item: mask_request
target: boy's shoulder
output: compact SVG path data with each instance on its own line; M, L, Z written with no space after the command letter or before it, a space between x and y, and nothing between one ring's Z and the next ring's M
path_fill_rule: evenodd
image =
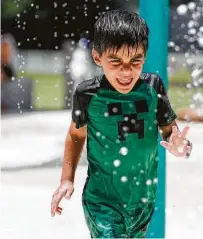
M146 82L147 83L152 85L155 84L159 83L161 80L160 76L158 74L154 73L142 73L140 77L140 78Z
M158 93L164 89L164 83L160 76L158 74L154 73L142 73L140 77L143 81L156 90Z
M89 94L87 93L91 94L92 92L92 94L96 93L96 92L100 86L102 78L102 76L97 76L91 79L85 80L79 84L77 86L75 91L77 92L75 93L82 94Z

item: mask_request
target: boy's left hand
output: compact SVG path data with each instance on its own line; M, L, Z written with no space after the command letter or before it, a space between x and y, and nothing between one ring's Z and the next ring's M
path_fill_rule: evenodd
M171 134L168 142L166 141L162 141L159 143L171 153L177 157L183 157L188 158L190 155L192 148L192 146L190 142L186 139L186 135L187 135L189 130L189 126L187 126L183 129L182 133L179 132L177 127L175 126L172 127L172 132Z

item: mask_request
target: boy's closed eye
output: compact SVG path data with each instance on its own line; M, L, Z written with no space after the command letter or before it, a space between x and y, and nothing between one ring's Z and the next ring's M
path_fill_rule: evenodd
M142 58L133 58L132 60L131 58L131 63L137 64L142 63L144 59Z
M108 61L112 64L114 65L118 65L122 63L122 59L119 58L114 56L110 56ZM139 64L143 63L144 59L143 57L139 56L137 57L135 57L131 59L129 63L138 64Z
M120 64L121 62L121 60L117 58L112 58L114 59L110 59L109 62L113 64Z

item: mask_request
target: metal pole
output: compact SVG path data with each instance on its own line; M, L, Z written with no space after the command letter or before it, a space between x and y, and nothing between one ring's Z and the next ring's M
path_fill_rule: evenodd
M140 14L146 21L150 29L149 44L149 50L147 56L146 62L144 68L144 72L156 73L160 75L164 82L165 87L169 86L168 85L167 73L168 55L168 38L169 16L169 0L140 0ZM165 214L166 174L166 167L165 150L159 146L159 155L158 180L159 181L158 185L156 205L156 209L151 223L150 224L147 235L147 238L165 238Z

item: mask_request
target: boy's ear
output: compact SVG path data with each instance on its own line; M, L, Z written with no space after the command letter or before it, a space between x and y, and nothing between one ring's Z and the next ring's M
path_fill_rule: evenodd
M92 56L94 61L97 65L101 67L102 63L101 65L101 59L99 58L101 58L99 53L94 49L92 49Z

